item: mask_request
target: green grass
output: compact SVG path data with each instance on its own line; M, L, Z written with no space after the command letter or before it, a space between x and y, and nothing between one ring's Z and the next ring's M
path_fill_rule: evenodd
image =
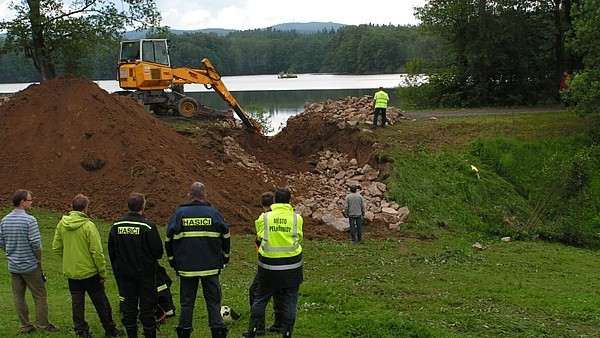
M441 226L456 231L471 231L496 235L508 235L519 238L534 238L540 236L545 239L581 246L600 247L600 148L590 132L590 121L568 113L540 113L526 115L447 118L434 121L406 122L388 129L378 136L391 146L386 151L386 157L393 159L393 167L387 182L390 189L389 196L412 211L411 220L407 227L422 232ZM475 166L479 171L479 176L470 166Z
M600 325L600 299L597 294L600 284L597 274L600 257L593 251L543 242L505 242L470 234L459 235L441 229L434 241L404 240L367 240L364 245L355 246L345 242L325 241L310 241L305 243L306 263L306 282L301 286L296 337L449 337L518 336L526 337L595 336ZM239 337L246 328L248 319L247 290L255 271L255 253L251 236L233 236L233 260L222 275L224 303L242 313L242 319L231 326L231 337ZM52 236L59 214L36 209L34 215L38 218L44 242L44 264L47 275L51 320L62 328L60 336L67 336L71 333L70 301L66 281L61 275L60 259L50 252ZM19 326L12 302L8 275L6 271L0 275L0 311L5 314L0 318L0 336L13 337ZM206 313L203 301L199 296L194 321L197 337L208 336ZM107 292L117 319L117 293L113 277L107 280ZM87 319L94 333L99 335L103 332L90 304L87 308ZM176 320L172 319L162 329L165 337L173 337ZM470 245L476 240L483 240L486 250L473 252ZM97 221L105 244L108 227L107 222ZM176 280L173 290L177 304L178 284ZM5 266L6 260L2 255L0 263Z

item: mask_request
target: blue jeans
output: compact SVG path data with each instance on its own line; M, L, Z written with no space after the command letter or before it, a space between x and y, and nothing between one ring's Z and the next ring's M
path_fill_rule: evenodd
M259 283L258 287L255 290L250 319L249 331L252 332L260 326L264 322L265 310L270 298L273 297L274 303L274 307L282 310L281 327L283 332L292 332L296 317L298 297L299 286L291 288L269 288Z
M349 219L350 228L350 232L351 238L353 242L360 242L362 239L362 226L363 220L362 216L350 216Z

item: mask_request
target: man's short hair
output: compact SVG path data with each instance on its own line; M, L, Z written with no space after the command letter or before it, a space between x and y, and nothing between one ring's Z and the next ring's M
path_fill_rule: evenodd
M263 207L267 207L271 206L274 202L274 194L271 192L266 192L261 195L261 206Z
M146 200L144 195L140 193L134 192L129 195L127 202L129 211L134 212L139 212L143 210L145 205Z
M289 203L291 199L291 192L289 188L285 187L283 188L278 188L275 193L275 203Z
M29 195L32 193L28 190L20 189L16 191L15 191L12 196L12 202L14 207L19 207L22 201L27 200Z
M384 89L381 85L379 88L379 90L383 90Z
M72 203L72 209L75 211L84 211L88 206L90 202L88 197L82 194L78 194L73 198Z
M357 192L358 188L356 185L352 185L351 187L350 185L350 192L354 193Z
M206 194L206 190L204 184L200 182L195 182L191 185L190 190L190 195L194 198L204 198Z

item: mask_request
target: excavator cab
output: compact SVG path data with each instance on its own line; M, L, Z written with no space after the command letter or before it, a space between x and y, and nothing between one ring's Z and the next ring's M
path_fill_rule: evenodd
M170 59L168 51L167 40L163 39L140 39L142 40L128 41L122 41L120 51L119 58L120 62L128 62L143 61L161 64L170 67Z
M209 60L205 58L201 60L202 69L183 67L172 68L166 39L140 39L140 40L121 41L118 69L118 80L121 88L127 90L123 93L134 98L150 108L154 113L162 115L172 114L190 117L200 114L203 107L193 98L185 95L183 88L184 84L202 84L208 89L213 89L233 110L248 128L260 132L260 125L246 114L222 81L220 75ZM216 110L204 109L212 114L216 114Z

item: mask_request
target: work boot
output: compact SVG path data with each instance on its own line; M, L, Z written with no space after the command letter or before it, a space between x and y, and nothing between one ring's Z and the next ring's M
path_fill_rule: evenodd
M108 331L105 331L105 337L120 337L125 335L125 333L123 330L116 328L114 328Z
M212 338L226 338L227 334L227 328L223 327L219 328L211 328L211 332Z
M135 327L127 327L125 328L127 335L128 338L136 338L138 337L137 332L137 326Z
M76 337L81 338L88 338L92 337L91 333L88 331L78 331L80 332L76 332Z
M191 336L192 329L190 328L182 328L178 327L176 328L177 336L179 338L190 338Z

